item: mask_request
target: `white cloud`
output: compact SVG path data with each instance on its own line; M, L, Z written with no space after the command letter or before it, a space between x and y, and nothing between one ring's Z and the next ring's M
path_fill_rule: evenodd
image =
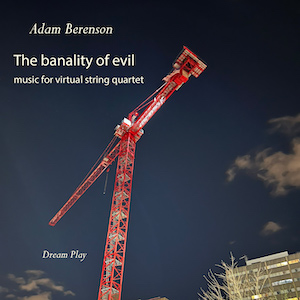
M65 297L67 295L75 296L75 293L70 290L66 291L64 293Z
M266 236L271 235L283 229L279 224L272 221L270 221L266 223L263 227L260 233L262 234L260 235Z
M40 270L27 270L24 272L30 276L34 277L38 277L38 278L42 276L45 272Z
M273 127L272 131L277 131L281 132L285 134L294 136L300 133L300 114L298 114L298 115L294 117L290 116L286 116L269 120L269 122Z
M237 157L231 167L226 172L228 181L233 181L239 171L244 171L249 174L264 182L266 185L271 187L271 193L275 196L279 196L287 194L291 189L300 188L300 138L296 137L296 134L300 133L300 114L295 117L288 116L274 119L272 119L268 122L273 125L273 131L279 131L291 136L293 136L291 143L291 149L290 153L284 153L280 151L273 153L271 148L264 149L264 150L253 155L246 155Z
M22 277L17 277L13 274L8 274L7 278L8 276L8 280L9 279L13 281L18 284L25 284L25 279Z
M29 291L35 291L39 289L37 283L36 285L36 281L32 281L26 284L21 285L18 287L22 290Z
M51 292L44 292L38 295L34 295L30 296L20 297L19 300L51 300L52 298Z
M75 293L70 290L66 291L63 285L59 285L54 282L51 278L43 277L45 273L40 270L27 270L24 277L17 277L13 274L8 274L7 278L17 286L10 289L4 287L0 287L0 293L5 294L7 299L30 300L51 300L54 293L59 293L65 296L75 296ZM11 294L13 290L14 294Z
M61 285L56 285L53 280L52 280L48 278L44 278L40 279L36 280L36 281L38 285L46 287L52 290L53 291L57 291L64 292L64 287Z
M232 181L237 175L238 171L243 170L254 175L272 189L271 193L275 196L279 196L287 194L292 188L300 188L300 139L294 139L292 142L292 153L286 154L280 151L278 152L271 153L271 149L266 149L251 157L247 155L237 158L231 167L226 172L228 181Z
M235 177L238 169L247 169L251 168L251 159L250 155L243 155L245 156L237 157L234 163L231 168L226 171L228 181L232 181Z
M20 289L22 290L29 291L34 291L39 290L42 288L40 287L45 287L53 291L57 291L64 292L64 287L60 285L56 285L50 278L39 278L41 279L31 280L26 284L22 285L20 285Z

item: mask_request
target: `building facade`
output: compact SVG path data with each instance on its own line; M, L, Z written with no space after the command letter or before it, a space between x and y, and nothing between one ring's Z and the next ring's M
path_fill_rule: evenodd
M228 288L229 299L254 300L258 299L295 300L300 300L300 252L289 255L287 251L258 258L249 260L245 259L247 265L240 267L234 267L232 273L226 273L226 277Z

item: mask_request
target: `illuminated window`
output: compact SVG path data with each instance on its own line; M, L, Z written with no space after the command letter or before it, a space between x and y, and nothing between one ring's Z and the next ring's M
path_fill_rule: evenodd
M283 262L271 265L269 265L268 264L267 269L270 269L283 266L288 265L288 262L287 261L283 261Z
M299 261L299 259L294 259L296 260L290 260L289 263L290 264L298 263Z
M285 279L287 280L283 280L277 281L272 283L272 286L274 286L290 283L294 281L291 279Z

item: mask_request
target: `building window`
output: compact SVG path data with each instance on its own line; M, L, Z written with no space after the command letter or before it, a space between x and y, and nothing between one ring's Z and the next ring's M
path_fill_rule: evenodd
M294 259L296 260L290 260L289 263L290 264L298 263L299 261L299 259Z
M291 283L294 281L291 279L285 279L287 280L283 280L277 281L272 283L272 286L282 285L283 284Z
M288 265L288 262L287 261L283 261L283 262L271 265L269 265L268 264L267 269L270 269L279 267L283 266Z

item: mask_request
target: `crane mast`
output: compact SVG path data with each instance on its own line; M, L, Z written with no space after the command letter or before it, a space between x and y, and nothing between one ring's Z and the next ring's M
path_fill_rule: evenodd
M116 171L114 188L110 215L105 249L98 296L98 300L120 300L123 277L128 226L131 194L134 162L135 155L136 141L131 133L126 133L122 138L120 144L120 149Z
M123 280L128 226L131 196L136 143L143 134L143 128L153 116L173 93L181 87L189 78L192 74L196 78L202 73L206 66L195 54L185 46L182 51L174 63L172 71L163 79L165 82L159 90L154 98L149 101L145 109L139 115L140 107L132 111L115 129L115 137L109 145L104 153L101 161L79 186L67 202L50 221L49 225L54 226L94 182L113 162L118 157L112 201L107 234L98 296L98 300L120 300ZM116 137L120 139L114 146Z

